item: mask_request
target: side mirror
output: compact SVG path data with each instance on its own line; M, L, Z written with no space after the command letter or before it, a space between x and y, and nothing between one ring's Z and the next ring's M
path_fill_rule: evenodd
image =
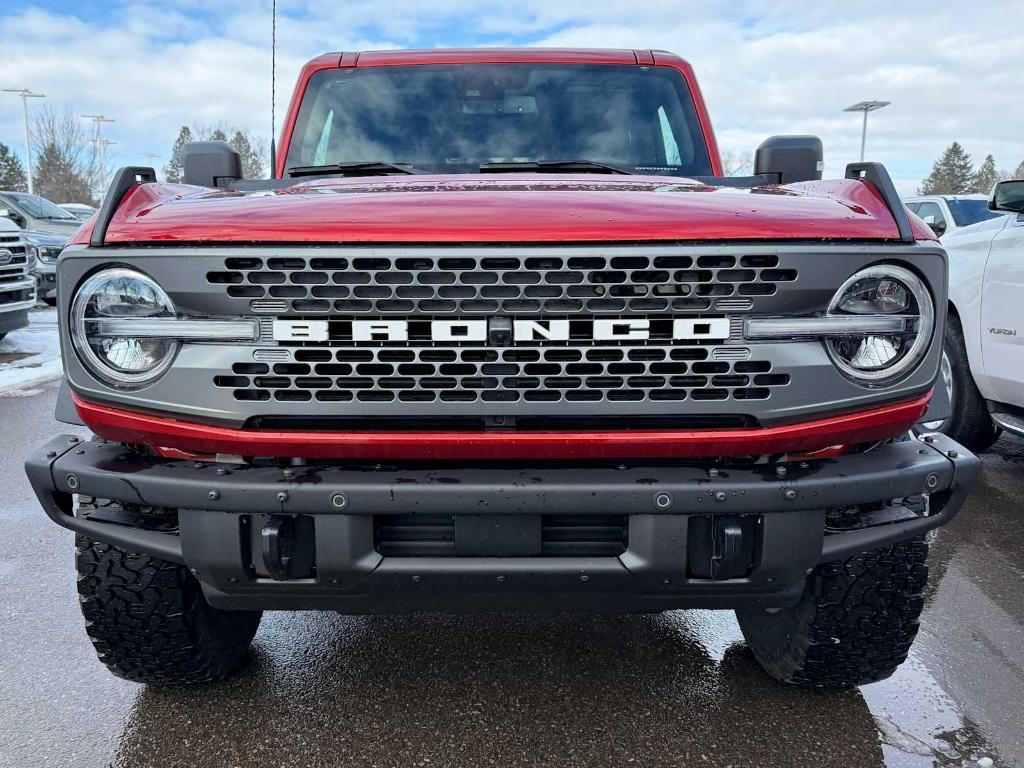
M821 140L814 136L773 136L764 141L758 148L755 155L754 175L764 174L777 176L779 185L821 179L824 166L823 159L823 146Z
M993 189L988 205L989 209L993 211L1016 213L1024 213L1024 179L1017 179L997 182Z
M15 211L7 208L0 208L0 218L5 218L10 220L20 227L24 228L24 218Z
M933 215L925 217L924 221L937 237L941 237L947 230L947 224L943 221L937 221Z
M221 181L235 180L242 178L241 161L239 153L225 141L202 141L185 143L179 151L179 158L182 168L182 181L187 184L209 187L218 187Z

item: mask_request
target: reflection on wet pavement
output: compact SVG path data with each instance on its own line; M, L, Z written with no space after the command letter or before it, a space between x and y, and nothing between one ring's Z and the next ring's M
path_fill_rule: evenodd
M95 661L76 612L70 535L54 528L37 510L15 459L0 453L0 487L14 489L0 501L0 520L11 534L0 538L0 629L6 649L0 660L0 766L384 766L437 765L566 766L970 766L987 757L997 766L1024 765L1024 571L1024 472L1024 442L1003 439L986 458L982 485L958 520L937 535L932 549L930 590L919 638L907 663L889 680L844 694L816 694L778 685L762 674L744 645L731 612L696 611L622 617L473 615L469 616L343 617L330 614L266 614L248 668L224 685L176 689L143 688L114 679ZM52 388L41 396L4 403L4 416L22 453L42 434L39 413L52 412Z

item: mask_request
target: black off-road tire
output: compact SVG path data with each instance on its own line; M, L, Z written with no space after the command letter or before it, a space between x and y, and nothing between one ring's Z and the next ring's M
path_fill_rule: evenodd
M770 612L759 608L737 610L737 617L748 645L762 668L777 680L807 688L840 690L888 678L906 658L918 629L918 621L923 605L928 572L926 561L929 544L918 538L818 566L808 578L804 593L798 605Z
M930 429L918 425L917 432L937 431L947 435L973 451L983 451L989 448L999 436L1000 430L991 418L986 401L979 391L971 373L961 324L956 315L949 313L945 329L943 350L951 365L952 381L951 414L939 427ZM941 376L937 386L943 386Z
M223 679L242 664L263 615L256 611L226 611L213 608L206 602L198 582L185 567L146 555L127 552L118 547L79 535L76 539L76 559L80 600L88 634L101 661L117 676L140 683L173 684L198 683Z

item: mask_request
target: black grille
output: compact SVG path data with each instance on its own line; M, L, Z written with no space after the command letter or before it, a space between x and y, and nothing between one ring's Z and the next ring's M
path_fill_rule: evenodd
M588 557L617 556L625 552L628 545L628 517L621 515L546 515L541 517L541 557ZM375 549L382 555L396 557L455 557L455 515L379 515L374 518Z
M714 347L688 346L667 348L663 347L451 348L313 348L293 350L291 362L267 363L262 362L234 363L231 374L214 376L215 387L230 389L237 401L406 403L533 402L591 402L744 401L769 399L772 389L790 384L790 375L773 373L769 361L716 359Z
M207 272L207 282L223 286L228 296L250 300L251 309L256 312L341 313L349 314L534 313L563 314L582 313L608 313L693 312L708 311L721 301L743 302L735 306L750 309L757 297L775 295L779 284L797 280L797 271L782 264L778 255L769 254L725 255L691 255L486 256L334 257L227 257L221 269Z

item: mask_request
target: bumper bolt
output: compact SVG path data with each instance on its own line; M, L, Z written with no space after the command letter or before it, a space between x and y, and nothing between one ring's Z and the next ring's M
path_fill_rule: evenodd
M419 583L421 580L421 576L417 575L413 575L415 576L412 576L412 581L415 583Z
M227 468L223 467L218 467L216 470L216 474L220 476L225 476L228 472Z
M506 577L504 575L500 575L496 577L496 581L501 583L502 582L506 581Z
M212 490L208 492L208 498L211 500L216 500L220 498L220 494L217 490Z
M660 509L668 509L672 506L673 500L671 495L667 493L660 493L655 496L655 506Z
M809 462L803 461L799 462L799 467L802 469L808 469L810 466Z
M287 491L279 491L276 496L277 500L282 503L286 502L289 498L289 495Z
M934 443L935 439L932 435L927 435L922 438L923 442L930 444Z
M708 470L708 476L714 478L719 477L720 473L719 469L713 467Z
M927 490L934 490L939 484L939 479L937 475L931 472L926 478L925 483Z
M292 469L288 468L285 468L282 472L283 477L287 478L291 478L294 474Z
M781 466L777 466L775 469L775 474L779 477L786 477L788 473L787 467Z
M954 450L950 450L946 455L950 458L956 458L960 455L959 454L958 452Z
M79 489L79 480L77 476L73 474L69 474L66 478L66 482L68 487L73 491Z
M797 494L796 490L792 489L786 489L784 492L784 498L791 500L796 498Z
M46 458L51 459L57 456L57 452L53 450L51 450L46 452Z
M68 442L70 444L77 444L81 439L75 436L71 436L73 437L69 437Z
M717 491L714 495L715 500L719 502L723 502L727 500L727 494L723 491Z
M590 578L588 575L584 574L580 576L580 581L583 582L588 582Z
M346 496L342 493L337 493L331 496L330 502L333 507L339 509L344 509L347 505L348 501Z

